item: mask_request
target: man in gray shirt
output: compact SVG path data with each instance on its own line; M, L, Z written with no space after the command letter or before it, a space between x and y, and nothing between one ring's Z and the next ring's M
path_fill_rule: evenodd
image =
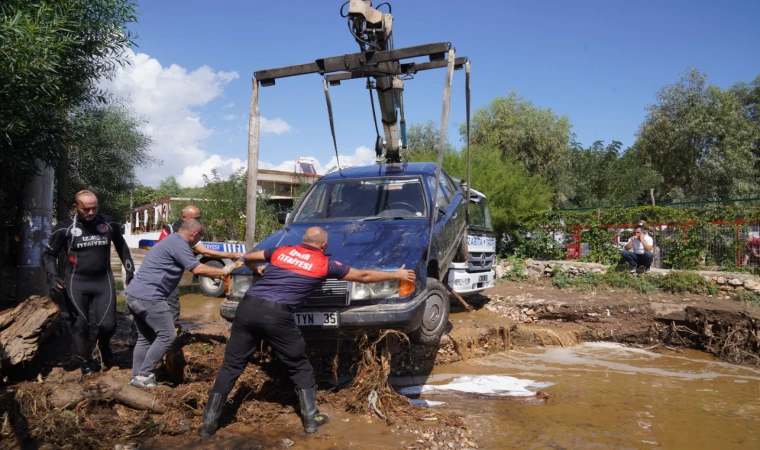
M191 248L203 239L203 226L198 220L190 219L183 222L179 230L159 242L148 252L134 278L128 286L125 292L127 304L134 318L138 333L138 340L133 352L133 363L131 385L138 387L153 387L157 385L153 371L173 343L177 336L167 298L178 285L185 270L199 276L214 277L228 276L238 265L232 263L220 269L201 264L194 256Z

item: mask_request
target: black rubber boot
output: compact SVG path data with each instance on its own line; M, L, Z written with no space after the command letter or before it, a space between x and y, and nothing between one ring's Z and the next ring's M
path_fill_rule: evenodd
M218 420L221 415L224 405L227 399L227 395L217 393L209 392L208 400L204 409L202 421L201 425L198 430L198 434L202 437L207 438L212 436L217 431Z
M316 403L316 397L314 387L309 389L296 389L300 405L302 420L305 432L310 434L316 432L318 428L327 423L328 423L329 419L328 415L319 412Z
M96 373L97 371L94 366L95 366L94 361L90 360L80 362L80 369L83 377L88 377Z

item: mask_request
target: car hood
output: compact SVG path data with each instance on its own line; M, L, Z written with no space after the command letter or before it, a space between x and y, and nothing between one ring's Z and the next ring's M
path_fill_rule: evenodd
M314 223L292 224L274 233L256 245L256 249L263 250L279 246L300 244L305 230L312 226L319 226L327 231L329 237L326 255L351 267L359 269L373 269L384 270L400 268L403 263L407 269L415 269L422 260L423 253L427 248L429 225L427 220L384 220L380 221L359 221L332 223ZM246 271L245 266L239 270Z

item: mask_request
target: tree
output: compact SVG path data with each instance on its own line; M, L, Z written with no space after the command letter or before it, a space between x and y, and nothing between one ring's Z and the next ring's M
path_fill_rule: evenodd
M571 149L568 159L568 181L574 186L572 196L568 199L568 203L575 207L587 207L606 206L614 204L628 204L646 200L648 196L649 188L659 186L661 177L655 170L640 163L639 158L635 150L630 148L621 154L622 143L617 140L605 146L602 141L596 141L589 148L584 148L576 142Z
M182 195L183 189L182 189L174 176L169 176L159 182L159 186L156 190L156 194L158 195L158 198L163 198L178 197Z
M735 90L723 90L707 83L707 76L694 69L689 69L676 84L664 86L656 95L657 103L648 107L648 114L638 133L635 146L644 163L660 172L663 177L663 187L666 199L677 200L683 196L738 197L756 195L760 186L758 182L758 161L757 146L760 129L752 120L752 114L742 101L742 96Z
M35 2L24 0L4 0L0 5L0 162L4 175L0 180L0 220L6 225L15 219L22 187L37 171L36 160L55 166L61 158L63 146L68 145L66 129L70 112L77 107L92 100L105 100L104 94L96 89L96 83L100 78L112 76L116 67L125 62L123 51L132 45L132 36L125 25L136 20L136 4L134 0L55 0Z
M127 215L129 206L129 196L124 194L134 189L135 168L157 162L148 152L153 140L138 129L142 124L127 105L121 102L104 105L89 105L78 108L71 115L69 123L69 138L72 143L69 147L69 159L70 189L67 194L68 204L73 203L74 194L81 189L92 189L98 197L101 211L113 215L120 221Z
M423 124L411 124L407 132L407 147L409 152L426 151L437 151L439 147L440 135L440 131L431 119L430 120ZM454 145L447 139L445 145L445 150L450 151L455 150Z
M471 158L471 187L482 192L488 197L495 231L500 236L516 224L517 218L520 214L530 211L549 209L552 193L550 186L539 177L529 175L524 167L513 155L504 156L500 149L483 146L473 146ZM465 151L459 152L452 150L444 153L443 167L450 175L465 180L467 175L467 156ZM438 151L417 151L409 155L410 161L436 161Z
M543 109L535 106L512 91L507 97L497 97L488 105L475 111L471 123L470 141L472 145L499 150L505 159L510 157L523 165L529 175L540 177L554 187L553 204L562 206L570 195L572 187L566 180L566 166L572 135L570 120L565 116L558 116L550 109ZM466 130L463 124L459 131L464 138Z

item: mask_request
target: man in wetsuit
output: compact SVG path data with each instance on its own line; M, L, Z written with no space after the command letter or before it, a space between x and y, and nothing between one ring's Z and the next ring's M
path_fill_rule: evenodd
M52 231L42 258L51 288L54 292L63 292L72 324L74 353L79 360L82 373L85 377L100 369L92 358L92 344L89 339L90 307L94 308L94 319L98 328L97 342L102 364L107 367L111 364L112 352L110 348L110 340L116 329L116 297L110 259L111 247L113 243L126 270L125 284L129 284L134 274L134 266L129 249L121 233L120 226L112 217L98 214L98 199L92 191L82 190L76 194L73 206L76 212L72 217L58 223ZM59 275L56 259L63 248L66 252L65 269L63 279Z
M260 281L252 286L238 305L230 336L226 346L224 360L214 385L209 394L198 433L203 437L210 437L215 433L218 421L227 397L262 339L272 347L279 360L285 365L296 388L305 433L313 433L328 421L328 416L319 412L316 404L314 372L306 354L306 345L293 316L293 311L305 301L316 287L328 278L367 283L395 280L401 280L414 283L416 274L411 270L405 270L403 266L395 272L353 269L324 255L328 245L328 233L320 227L311 227L306 230L300 245L284 246L263 251L254 251L245 255L245 262L248 267L259 273L255 263L268 262L269 266Z
M184 220L190 219L201 220L201 212L195 205L189 205L182 209L180 219L173 223L165 225L156 243L160 242L169 235L179 230ZM218 259L227 258L233 260L238 260L245 254L241 252L221 252L209 249L201 242L198 242L192 249L194 253L198 253L205 257ZM178 287L167 297L167 302L172 314L174 326L177 332L181 333L180 316L180 307L179 292ZM126 346L130 348L135 347L137 340L137 328L133 319L130 328L130 333L126 342Z

